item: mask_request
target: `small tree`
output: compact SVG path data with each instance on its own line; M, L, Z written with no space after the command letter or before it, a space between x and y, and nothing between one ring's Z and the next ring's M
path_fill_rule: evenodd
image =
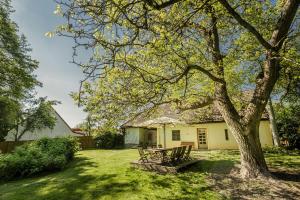
M92 134L92 130L95 126L95 125L92 120L90 115L88 115L85 120L77 125L76 126L76 127L81 129L82 130L86 133L87 133L88 136L91 136Z
M33 131L45 128L49 128L51 129L55 126L56 120L52 106L55 102L51 101L47 101L43 98L34 101L32 106L31 106L23 111L21 110L19 113L18 118L13 131L15 141L19 141L27 132L33 132Z

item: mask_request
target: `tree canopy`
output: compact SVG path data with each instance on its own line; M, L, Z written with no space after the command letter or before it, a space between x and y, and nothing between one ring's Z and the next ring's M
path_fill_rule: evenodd
M74 48L73 62L79 65L87 76L83 86L83 90L77 95L77 100L85 105L88 110L106 120L117 119L123 119L166 103L172 103L181 110L196 109L213 103L217 106L239 145L241 153L242 175L254 177L267 171L259 140L258 129L261 116L276 82L282 78L286 80L283 75L288 68L290 72L299 69L299 0L262 1L226 0L218 0L214 1L206 0L165 0L161 1L149 0L93 0L89 1L81 0L56 0L57 4L56 13L65 17L67 23L58 27L56 34L74 38L75 44ZM242 102L239 98L245 90L252 90L250 101ZM76 57L84 52L90 54L90 58L85 63ZM287 80L281 82L287 85Z
M34 70L38 68L38 62L32 58L29 54L31 51L27 43L27 41L24 35L19 35L18 25L11 20L10 15L13 11L10 5L10 0L5 0L0 2L0 75L0 95L15 99L19 99L24 98L29 95L30 91L32 91L34 87L42 84L36 80L36 76L33 74Z
M24 35L19 33L18 25L9 17L14 11L10 4L11 0L0 1L0 142L8 135L9 131L16 130L21 122L23 123L24 113L35 113L35 115L29 115L26 119L25 129L31 130L34 129L41 128L41 126L52 126L52 120L48 121L45 119L50 119L48 107L46 102L40 104L39 109L35 110L35 106L29 109L28 107L33 102L40 102L40 100L35 99L35 87L43 85L37 80L35 73L34 72L38 67L38 62L30 57L31 50ZM28 111L33 108L33 111Z
M243 26L228 11L226 1L216 1L210 7L208 1L181 1L177 3L168 0L172 6L162 9L166 4L161 4L161 9L156 9L154 1L58 1L57 13L65 16L68 20L68 24L58 27L59 34L73 36L76 43L74 55L74 62L80 65L89 78L101 78L95 83L86 83L81 94L81 100L88 103L88 110L95 111L100 115L112 115L100 117L107 118L114 118L119 115L128 118L127 114L140 112L142 108L149 108L162 103L173 102L191 106L198 103L200 98L211 104L212 100L205 97L214 97L214 81L220 82L218 73L214 69L216 64L212 54L218 53L208 45L214 42L218 42L219 56L223 57L222 63L229 96L233 97L241 91L254 88L257 75L261 73L262 66L265 60L265 50L270 47L266 38L271 38L272 32L277 24L277 20L284 2L280 1L273 2L265 1L233 1L230 8L237 10L238 20L242 15ZM279 53L282 58L282 68L292 72L299 68L299 40L295 40L299 34L299 20L295 19L292 30L285 41L285 49ZM76 55L82 52L83 48L90 49L91 56L87 64L76 60ZM213 23L217 23L219 41L213 41ZM254 34L248 31L250 22L250 30L254 30ZM282 70L285 76L286 71Z

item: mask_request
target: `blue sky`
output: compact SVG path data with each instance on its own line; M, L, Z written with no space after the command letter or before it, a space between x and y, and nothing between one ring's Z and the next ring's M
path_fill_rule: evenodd
M85 119L86 114L79 108L77 106L69 95L71 91L78 91L79 83L83 76L80 69L76 65L69 63L72 55L72 45L73 43L71 39L56 36L52 38L47 38L45 35L46 32L54 30L56 26L62 23L63 19L53 14L56 4L51 0L12 0L12 5L15 11L12 16L12 18L18 25L21 33L23 33L26 37L33 50L31 54L33 58L40 62L39 68L36 72L39 81L43 82L43 87L37 90L39 96L48 96L49 99L53 100L57 100L61 102L61 104L54 107L57 111L72 128L74 126Z

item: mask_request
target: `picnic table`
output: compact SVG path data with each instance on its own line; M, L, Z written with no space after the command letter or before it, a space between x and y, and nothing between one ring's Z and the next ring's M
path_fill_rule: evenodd
M150 153L152 159L161 161L161 163L164 163L166 160L167 156L167 152L172 150L174 148L153 148L149 149L144 149Z

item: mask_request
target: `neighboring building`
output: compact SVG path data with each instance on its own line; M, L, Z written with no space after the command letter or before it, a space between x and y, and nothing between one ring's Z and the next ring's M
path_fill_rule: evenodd
M22 136L21 141L34 140L36 140L45 137L53 138L57 137L72 136L80 136L77 134L73 133L73 132L70 127L64 120L55 110L53 107L53 111L55 115L56 119L56 123L53 129L47 128L42 129L33 131L34 132L27 132ZM10 132L6 138L6 141L14 141L14 135L11 131L11 134Z
M167 148L172 147L179 146L183 144L193 144L195 149L238 149L238 146L236 142L219 112L215 109L207 110L209 109L204 109L196 111L187 111L183 114L180 115L173 112L167 107L161 109L164 111L159 115L155 117L149 117L141 116L122 125L125 130L125 145L130 146L135 146L141 144L146 144L151 146L160 145ZM261 145L264 147L273 145L272 133L271 132L268 117L264 112L259 129Z
M78 134L76 135L80 137L81 136L87 136L88 134L81 129L79 128L73 128L71 129L73 133Z

